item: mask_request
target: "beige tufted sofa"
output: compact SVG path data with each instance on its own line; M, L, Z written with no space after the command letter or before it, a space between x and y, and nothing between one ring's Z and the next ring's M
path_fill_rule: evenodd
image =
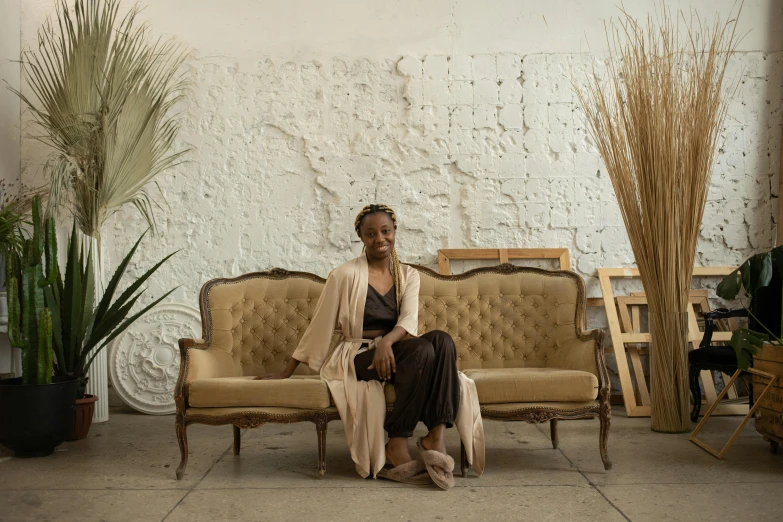
M602 350L603 330L583 331L585 308L584 281L572 272L517 267L508 264L473 270L460 275L443 276L420 266L420 332L441 329L453 336L457 347L459 368L475 381L484 419L505 421L550 422L553 447L558 447L557 420L600 417L599 449L606 470L612 467L606 451L610 422L609 381ZM325 280L313 274L276 269L229 279L215 279L204 285L199 296L204 340L180 339L181 365L175 396L177 406L176 430L182 458L176 476L181 478L188 460L187 428L189 424L233 425L235 455L240 453L240 428L254 428L266 423L314 422L318 433L319 475L325 474L325 439L327 423L339 418L325 383L302 364L293 378L285 380L252 380L256 376L283 370L310 320ZM391 385L386 386L387 404L392 405L395 393ZM468 473L463 451L462 474ZM491 440L487 440L487 452L491 453Z

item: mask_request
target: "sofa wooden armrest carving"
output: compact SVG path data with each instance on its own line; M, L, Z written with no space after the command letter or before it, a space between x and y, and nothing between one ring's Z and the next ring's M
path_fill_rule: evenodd
M585 312L584 282L573 272L517 267L507 264L446 277L420 266L420 331L445 330L455 339L459 368L475 381L484 419L504 421L550 422L553 447L558 448L557 420L600 417L599 450L605 469L612 468L606 449L611 416L609 380L602 351L603 330L581 331ZM207 282L199 293L204 340L180 339L181 365L175 396L177 406L176 431L182 456L176 478L181 478L188 460L187 427L195 423L233 426L235 455L240 453L240 428L254 428L266 423L314 422L318 435L318 476L325 474L325 439L327 422L339 418L325 383L302 364L294 377L286 380L253 380L254 376L282 371L294 351L311 318L325 280L310 273L274 270ZM386 386L388 406L394 401L393 386ZM468 473L463 451L462 474Z

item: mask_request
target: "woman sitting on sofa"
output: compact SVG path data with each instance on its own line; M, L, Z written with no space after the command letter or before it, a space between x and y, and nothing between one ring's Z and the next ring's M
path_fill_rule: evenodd
M289 378L301 362L306 363L326 381L345 428L348 444L358 473L363 477L371 475L412 484L436 484L445 490L453 486L454 460L446 453L445 430L456 424L470 464L479 475L484 467L484 437L475 383L457 370L455 346L451 337L442 331L432 331L417 337L420 278L418 271L399 262L394 246L397 220L393 211L385 205L368 205L357 216L354 228L364 244L363 255L336 268L329 276L311 321L283 374L263 378ZM420 420L430 429L417 443L421 459L413 459L407 442ZM385 382L393 384L395 393L394 410L387 415L383 388ZM336 329L343 337L330 355L330 342ZM389 440L384 446L382 427L388 432Z

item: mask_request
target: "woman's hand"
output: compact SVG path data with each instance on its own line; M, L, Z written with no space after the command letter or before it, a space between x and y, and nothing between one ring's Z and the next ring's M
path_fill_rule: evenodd
M253 379L255 380L273 380L286 379L292 376L285 371L275 374L271 374L262 376L258 376Z
M396 373L396 364L392 349L392 342L385 337L375 345L375 353L372 364L367 369L375 369L379 376L383 380L388 380L392 378L393 373Z
M268 380L285 379L291 377L296 369L301 362L291 357L286 367L282 372L275 374L271 374L262 376L258 376L253 379L255 380Z

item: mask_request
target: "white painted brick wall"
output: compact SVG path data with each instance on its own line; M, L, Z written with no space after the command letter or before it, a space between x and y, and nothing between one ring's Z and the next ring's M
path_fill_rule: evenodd
M276 266L311 270L322 274L359 251L351 221L360 206L370 201L385 201L396 206L401 219L400 248L403 259L434 266L436 250L442 247L569 247L576 268L586 279L590 296L598 295L594 267L633 263L610 181L585 130L582 115L571 92L570 67L579 75L594 63L586 55L499 55L406 57L386 60L260 61L248 65L212 58L195 59L189 64L195 76L194 94L184 105L185 125L180 142L193 146L188 162L160 180L172 211L159 213L163 234L147 245L140 267L176 247L186 248L161 274L184 285L181 297L192 302L205 279ZM777 187L777 168L781 90L768 77L780 78L780 54L747 53L736 56L731 70L742 71L716 164L696 261L705 265L732 264L773 242ZM111 260L126 248L133 236L120 231L120 224L140 233L143 223L129 211L107 229L107 246Z
M489 55L398 57L382 60L328 58L301 62L261 57L252 62L196 55L188 64L195 84L191 94L181 105L184 126L178 144L191 147L187 162L158 180L170 206L157 211L161 235L146 240L130 272L137 274L169 251L184 249L163 267L151 285L150 298L171 286L182 285L173 298L195 304L199 289L208 279L276 267L311 271L322 275L362 251L352 225L359 208L370 202L387 202L397 210L401 225L397 243L403 260L436 267L436 249L447 247L567 247L575 270L585 278L589 296L600 296L595 272L598 266L633 266L633 257L608 176L585 129L583 115L571 91L570 70L579 75L594 66L600 76L604 65L587 55ZM773 244L777 198L783 68L781 54L741 53L732 60L731 69L739 75L717 157L697 253L700 265L729 265ZM112 267L145 227L136 213L130 209L111 219L104 232L107 260ZM34 164L40 151L27 139L23 145L24 164ZM590 326L604 326L603 312L590 310ZM642 289L638 283L619 283L618 292Z

